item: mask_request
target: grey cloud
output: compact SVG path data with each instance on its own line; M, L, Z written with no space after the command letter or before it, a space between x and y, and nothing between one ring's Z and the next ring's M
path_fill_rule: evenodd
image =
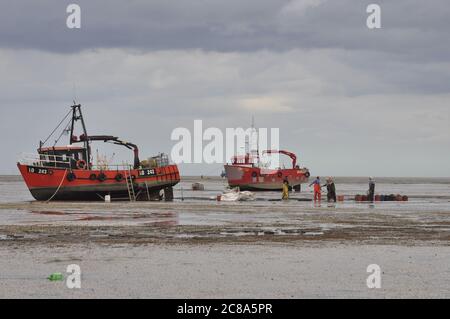
M370 94L385 92L398 93L414 92L431 93L447 93L450 89L448 66L450 55L450 8L446 0L436 0L425 2L418 0L378 1L382 9L382 30L369 30L365 24L367 14L365 10L370 1L345 0L341 1L317 0L259 0L237 1L201 0L169 1L163 0L107 1L83 0L77 1L82 9L82 30L70 30L65 27L65 9L69 2L52 0L32 1L20 0L1 4L0 17L0 47L7 49L28 49L67 54L104 48L116 48L146 52L162 50L196 50L226 52L248 52L263 51L284 52L297 49L312 50L337 50L333 57L346 64L356 72L378 80L363 85L368 81L357 82L343 90L349 95ZM339 74L329 74L340 83ZM324 55L325 65L330 57Z
M425 2L419 0L377 1L382 7L382 30L370 31L365 25L367 14L364 9L371 1L345 0L341 1L319 0L253 0L241 1L197 0L175 1L157 0L113 1L78 0L82 10L82 30L70 30L65 27L67 1L46 0L36 1L19 1L2 2L0 13L0 46L7 48L26 48L68 53L93 48L128 48L142 50L197 49L220 51L288 50L298 48L338 48L348 50L367 50L389 52L420 60L439 59L449 60L450 44L448 32L450 28L450 9L446 0L434 0Z
M206 126L227 127L247 126L254 114L259 127L280 127L282 147L298 152L302 162L320 174L343 175L450 175L449 158L450 42L450 7L445 0L428 1L302 0L295 1L265 0L105 1L86 0L64 1L18 1L0 2L0 135L15 138L4 139L1 172L15 173L16 152L34 150L39 138L43 138L65 112L74 94L85 107L90 133L115 134L140 144L145 154L171 150L170 133L174 127L191 127L194 119L203 119ZM382 30L368 30L365 25L366 4L377 1L382 7ZM72 2L80 3L82 10L82 30L67 30L65 7ZM183 167L183 174L203 174L205 167Z
M282 147L299 153L303 164L322 174L345 175L359 174L388 175L450 175L450 168L446 160L449 156L450 132L449 94L393 93L390 84L378 83L378 77L339 61L343 50L296 50L284 52L257 51L249 53L229 53L182 50L149 52L145 53L114 49L105 49L68 55L26 50L0 50L0 134L15 139L4 139L1 146L10 152L2 155L4 172L14 172L15 155L22 151L33 151L37 144L54 126L62 115L66 113L72 97L72 85L76 83L78 100L84 105L89 131L93 134L114 134L142 145L142 153L148 155L160 151L171 152L170 133L176 126L192 129L193 119L203 119L205 127L247 127L255 114L258 127L280 127ZM183 166L183 174L201 174L214 168ZM371 91L373 86L378 86L376 94L347 94L353 90ZM392 162L386 162L386 153L391 158ZM417 172L416 167L421 167L422 172Z

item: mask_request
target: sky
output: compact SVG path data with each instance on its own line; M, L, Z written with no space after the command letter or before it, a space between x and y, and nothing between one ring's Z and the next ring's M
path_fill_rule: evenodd
M82 104L90 134L112 134L140 145L142 157L162 152L169 153L176 142L170 140L171 132L178 127L193 129L194 120L201 119L204 127L230 128L250 126L253 116L257 127L280 128L280 147L298 153L300 165L308 167L313 175L352 176L450 176L450 7L447 0L339 0L178 0L132 0L128 1L64 0L0 0L0 131L1 137L0 174L18 174L16 163L22 152L35 152L39 141L45 139L67 112L74 99ZM222 169L220 164L180 164L183 175L218 175ZM68 29L66 8L71 2L81 6L81 29ZM381 6L381 29L368 29L366 8L372 2ZM106 148L101 144L98 149L119 160L132 156L127 150Z

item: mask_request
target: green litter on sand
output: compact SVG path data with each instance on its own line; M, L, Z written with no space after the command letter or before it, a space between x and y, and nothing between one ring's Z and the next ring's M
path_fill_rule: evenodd
M63 281L63 274L61 273L54 273L50 275L47 279L51 281Z

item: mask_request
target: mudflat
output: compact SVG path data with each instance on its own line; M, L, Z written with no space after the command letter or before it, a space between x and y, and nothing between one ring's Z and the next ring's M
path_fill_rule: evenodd
M1 271L0 298L314 298L318 297L329 298L450 298L450 273L449 266L450 246L440 246L350 245L337 244L317 245L290 245L273 243L247 244L229 244L219 243L202 245L180 244L152 244L140 245L122 244L118 245L88 244L22 247L0 248L0 267ZM78 264L81 269L81 289L69 289L64 282L50 282L45 278L52 272L65 272L68 264ZM380 289L369 289L365 283L370 274L366 272L367 266L375 263L379 265L382 272Z
M378 187L383 191L391 193L398 189L408 190L409 202L356 203L350 200L335 204L307 202L311 193L292 194L289 201L277 201L279 193L260 193L254 202L225 203L208 199L223 190L222 180L205 181L206 192L187 191L190 182L185 182L183 191L177 189L175 202L92 203L58 202L43 203L26 200L28 195L19 181L7 181L2 186L9 195L0 202L0 298L314 298L318 297L331 298L446 298L450 297L450 206L447 182L422 181L400 184L389 181ZM69 289L64 281L52 282L47 279L50 274L61 271L67 280L67 265L78 264L81 270L81 289ZM367 285L367 266L377 264L381 271L381 288L370 289ZM349 198L366 186L352 181L339 185Z

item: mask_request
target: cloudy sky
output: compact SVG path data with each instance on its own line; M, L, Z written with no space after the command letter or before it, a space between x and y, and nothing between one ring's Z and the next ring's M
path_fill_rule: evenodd
M111 0L107 1L85 0L68 1L56 0L1 0L0 6L0 132L2 139L0 174L17 174L15 164L20 152L32 152L66 113L74 97L83 104L89 132L93 134L114 134L140 144L144 155L170 151L175 142L170 140L171 131L177 127L193 128L194 119L203 119L205 127L248 127L253 115L258 127L280 127L281 147L298 153L302 165L309 167L313 174L367 176L450 176L450 7L447 0L338 0ZM366 27L366 6L374 2L381 6L382 29L372 30ZM66 8L72 2L81 6L81 29L68 29ZM182 165L182 174L219 174L220 165Z

